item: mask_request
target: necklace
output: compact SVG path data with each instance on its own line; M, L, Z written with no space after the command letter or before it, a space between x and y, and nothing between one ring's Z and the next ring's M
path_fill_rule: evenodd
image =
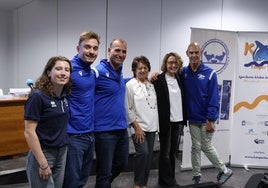
M155 99L153 104L152 105L152 100L150 100L150 99L153 94L152 84L148 83L144 83L143 86L139 81L139 87L140 87L143 94L147 103L147 104L150 108L151 109L156 109L157 105L156 101Z

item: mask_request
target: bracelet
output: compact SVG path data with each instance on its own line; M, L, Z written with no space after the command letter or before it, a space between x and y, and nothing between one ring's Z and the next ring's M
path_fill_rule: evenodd
M49 166L48 164L46 167L40 167L42 166L38 167L42 170L46 170Z

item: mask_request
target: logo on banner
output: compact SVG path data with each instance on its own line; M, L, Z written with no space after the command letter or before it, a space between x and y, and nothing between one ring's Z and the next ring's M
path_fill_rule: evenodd
M254 129L252 128L250 129L248 129L248 134L253 135L255 134Z
M257 125L261 125L268 126L268 121L266 120L264 121L259 121L257 124Z
M256 139L253 141L257 144L264 144L264 140Z
M203 51L202 56L201 58L202 62L208 65L215 70L217 74L219 74L223 72L226 68L228 66L229 60L229 51L227 46L222 40L216 39L211 39L204 43L205 44L201 47L202 53Z
M242 120L241 123L242 126L254 125L254 123L250 121Z
M253 61L252 61L243 65L246 67L248 67L260 69L267 68L268 60L268 46L266 45L265 45L259 41L256 40L255 43L250 43L246 42L245 44L244 55L247 56L249 52L251 56Z

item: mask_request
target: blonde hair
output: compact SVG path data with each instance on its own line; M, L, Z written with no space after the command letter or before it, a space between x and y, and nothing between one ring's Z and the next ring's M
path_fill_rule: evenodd
M176 60L176 64L178 65L179 69L180 70L183 65L183 61L181 57L181 56L174 52L169 52L171 53L167 53L164 57L162 62L161 69L163 72L167 72L167 61L170 56L174 56Z

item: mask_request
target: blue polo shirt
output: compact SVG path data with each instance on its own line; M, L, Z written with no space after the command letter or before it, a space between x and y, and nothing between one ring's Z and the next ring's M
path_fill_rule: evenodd
M94 132L101 132L118 130L122 130L127 128L126 112L125 105L125 81L122 75L122 67L117 71L112 68L109 62L104 58L96 68L97 74L96 80L95 95L95 122L94 120L95 127Z
M215 121L218 119L219 111L219 99L218 88L217 75L215 71L203 63L196 72L192 72L190 66L184 67L182 73L184 83L185 87L185 93L187 109L187 117L190 123L205 123L208 118Z
M66 94L64 94L60 97L50 97L39 90L34 90L29 96L25 104L24 109L24 120L30 120L37 121L38 123L36 128L36 132L38 136L40 143L42 147L60 147L65 146L68 142L68 136L66 130L68 122L69 112L68 107L68 103L66 98Z
M90 63L85 62L81 59L76 54L71 61L73 70L72 69L71 76L73 85L72 86L72 91L70 95L68 95L69 108L70 112L70 116L69 123L67 128L67 132L73 134L80 134L92 132L94 131L94 105L95 79L95 75L91 67Z

